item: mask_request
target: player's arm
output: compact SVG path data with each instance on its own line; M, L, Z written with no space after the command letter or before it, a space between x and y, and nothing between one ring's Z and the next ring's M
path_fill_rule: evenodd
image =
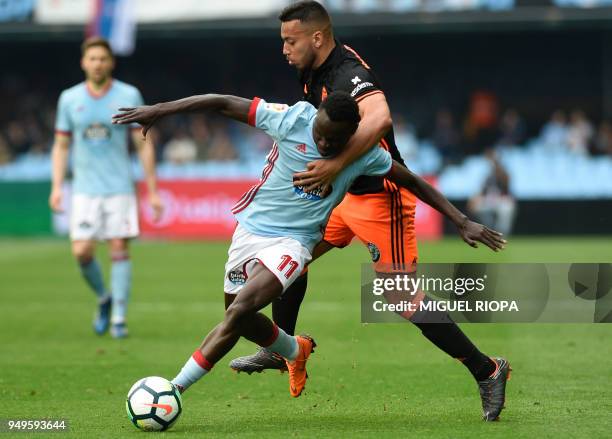
M138 153L143 168L145 181L147 187L148 199L150 205L153 210L154 216L154 221L158 221L161 217L163 210L163 205L157 189L157 181L155 165L155 149L152 141L150 137L146 138L140 134L139 130L133 129L132 132L132 140Z
M332 159L320 160L309 163L306 171L295 174L294 184L303 186L306 191L313 190L319 186L325 186L331 184L338 174L345 168L362 156L380 141L392 126L391 114L384 94L380 92L369 95L358 101L361 120L357 130L351 138L342 153Z
M477 247L476 241L481 242L493 250L496 251L503 249L506 242L503 238L502 234L483 225L472 221L451 203L434 187L402 165L395 161L393 161L390 171L385 177L399 185L406 188L422 201L436 209L452 221L458 229L459 233L464 241L472 247Z
M150 106L142 106L131 108L119 108L120 113L113 116L112 121L117 124L123 124L138 123L143 126L143 135L145 135L153 124L159 119L165 116L176 114L189 112L212 111L244 123L248 123L248 115L252 100L229 95L207 94L193 96L174 101L161 103Z
M52 182L51 191L49 199L49 204L51 209L56 212L61 212L62 198L62 190L67 168L69 153L69 149L71 141L71 133L56 132L51 152L52 166Z

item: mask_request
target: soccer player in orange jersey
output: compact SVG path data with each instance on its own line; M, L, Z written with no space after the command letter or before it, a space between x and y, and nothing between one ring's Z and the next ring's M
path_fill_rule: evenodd
M404 164L395 144L390 111L383 91L370 66L351 48L334 37L331 19L324 7L316 1L302 1L286 7L280 14L283 53L289 64L297 68L305 100L318 107L331 92L346 91L358 102L361 118L359 126L343 153L334 159L320 160L310 163L307 171L295 175L294 183L307 191L318 190L324 192L340 171L378 144L386 149L397 162ZM418 261L417 245L414 227L415 195L382 177L361 176L357 179L342 202L334 210L327 225L322 243L316 248L313 260L335 247L346 247L355 236L368 247L377 273L382 276L391 272L410 272ZM496 420L504 406L506 381L511 369L506 359L488 357L476 347L446 313L431 313L417 312L406 317L421 330L425 337L450 356L461 361L478 383L482 401L483 417L486 421ZM303 273L273 305L273 317L276 323L288 333L294 332L300 305L306 292L307 273ZM255 354L233 360L229 365L235 370L249 372L284 368L284 361L262 348Z

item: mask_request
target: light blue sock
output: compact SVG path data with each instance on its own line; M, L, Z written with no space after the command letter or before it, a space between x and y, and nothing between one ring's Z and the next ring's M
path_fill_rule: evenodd
M132 267L130 259L126 257L122 259L116 259L112 261L111 272L112 313L111 320L112 324L124 323L126 319L127 307L131 287Z
M93 258L88 262L84 264L79 264L82 275L91 289L99 298L103 298L106 294L106 289L104 283L102 271L99 264L95 258Z
M299 348L296 337L289 335L282 329L275 325L274 326L274 333L273 337L274 341L266 346L265 348L280 355L284 358L290 361L294 361L298 354Z

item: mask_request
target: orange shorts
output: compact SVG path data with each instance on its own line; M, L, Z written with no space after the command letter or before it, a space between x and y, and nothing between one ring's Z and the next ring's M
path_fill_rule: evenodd
M382 192L373 194L357 195L347 194L341 203L334 209L326 227L323 240L336 247L346 247L356 235L367 247L377 272L412 271L409 267L417 262L418 254L414 223L416 197L407 190L401 188L390 192Z

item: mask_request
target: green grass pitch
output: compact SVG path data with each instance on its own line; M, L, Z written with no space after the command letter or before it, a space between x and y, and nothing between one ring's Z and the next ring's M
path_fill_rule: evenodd
M466 333L487 353L507 356L514 369L501 422L485 424L480 418L480 403L476 385L465 369L432 346L409 324L361 324L359 305L359 264L368 260L368 252L360 245L333 252L311 267L310 286L297 329L313 334L319 345L309 364L310 379L303 397L292 399L288 393L287 375L269 372L259 375L235 374L226 366L232 356L250 353L254 346L243 340L213 371L185 394L183 416L164 437L251 437L256 438L319 437L511 438L610 437L612 430L612 325L566 324L462 325ZM130 319L131 338L119 341L94 335L90 325L94 307L94 295L87 291L70 256L67 241L0 240L0 419L65 418L70 425L69 437L137 437L142 434L127 421L123 402L130 385L143 376L156 375L172 378L211 327L223 317L222 282L227 243L178 243L140 242L133 244L134 282ZM481 261L550 262L611 262L612 238L598 238L514 238L505 252L496 255L484 249L473 250L457 239L420 244L420 260L430 262ZM15 437L41 437L45 435L19 433ZM98 252L107 269L106 251Z

